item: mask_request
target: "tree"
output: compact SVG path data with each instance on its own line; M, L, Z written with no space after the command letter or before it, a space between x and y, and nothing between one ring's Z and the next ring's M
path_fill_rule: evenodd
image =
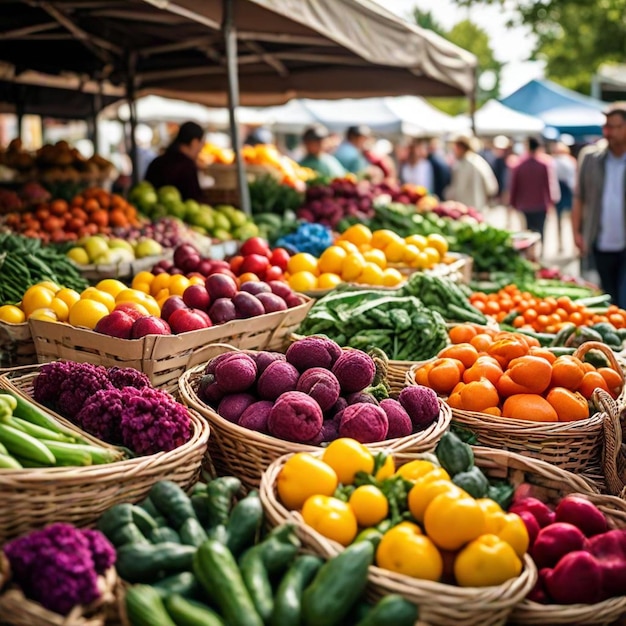
M499 97L500 75L503 64L496 60L490 42L488 34L481 28L468 19L458 22L449 32L439 24L430 11L422 11L415 7L413 14L416 23L423 28L431 30L442 36L460 47L471 52L478 58L478 82L482 74L493 73L493 85L486 91L479 90L477 96L477 106L489 99ZM454 115L468 111L469 106L466 98L437 98L430 101L449 114Z
M516 15L513 24L527 25L537 37L537 44L532 55L532 59L543 59L546 64L546 75L557 82L583 93L589 93L591 77L602 63L622 62L626 54L626 0L603 0L599 2L588 0L544 0L540 2L533 0L519 0L515 3ZM506 0L451 0L460 7L494 4L505 5Z

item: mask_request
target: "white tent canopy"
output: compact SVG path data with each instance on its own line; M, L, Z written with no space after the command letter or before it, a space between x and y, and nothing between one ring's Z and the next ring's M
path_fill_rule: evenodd
M490 136L503 135L517 137L541 134L545 126L544 122L538 118L518 112L502 104L496 100L488 100L475 114L475 120L476 134L480 136ZM461 115L456 118L467 130L472 126L468 115Z

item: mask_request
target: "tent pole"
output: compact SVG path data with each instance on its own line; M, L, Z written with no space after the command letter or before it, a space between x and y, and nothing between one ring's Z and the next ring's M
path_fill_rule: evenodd
M476 136L476 125L475 118L477 101L478 79L478 66L476 66L474 70L474 77L473 88L469 96L469 103L470 109L469 113L472 132Z
M235 0L223 0L223 22L222 26L226 49L228 80L228 99L229 119L231 138L236 161L238 190L241 203L241 208L247 215L251 214L250 198L241 148L239 129L236 116L236 110L239 103L237 36L234 14L235 6Z
M102 101L100 92L93 93L92 104L92 113L90 121L90 127L91 136L90 138L93 144L94 150L94 154L99 154L99 143L98 120L98 114L102 107L101 105Z
M129 107L130 137L130 155L132 166L132 180L133 186L138 184L137 155L137 147L135 134L137 123L136 113L135 90L136 53L131 53L128 60L127 89L127 99Z

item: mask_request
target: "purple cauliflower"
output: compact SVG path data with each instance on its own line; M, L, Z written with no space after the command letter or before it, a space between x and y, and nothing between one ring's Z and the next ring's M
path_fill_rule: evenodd
M57 408L61 414L73 420L79 412L86 400L100 390L114 388L108 377L107 368L87 363L71 363L71 369L61 384L60 391L56 404Z
M111 565L114 559L114 550L105 538L96 531L87 532L100 535L97 539L69 524L56 523L5 544L4 551L10 563L15 582L19 585L26 596L40 603L46 608L59 614L66 615L77 605L87 605L96 600L100 595L97 578L97 566ZM92 545L96 551L92 554Z
M99 574L104 574L104 572L114 565L116 558L116 553L114 548L104 534L97 530L87 529L80 530L89 543L89 548L93 558L96 571Z
M73 363L60 361L43 364L33 382L33 396L36 401L45 404L54 404L58 399L62 382L71 375Z
M85 431L102 440L115 445L122 444L121 422L124 409L124 399L136 388L128 387L123 390L114 388L100 390L88 398L75 418L75 422Z
M126 387L133 387L137 388L150 387L151 385L149 378L143 373L133 368L126 368L112 367L108 369L108 377L113 386L119 389Z
M188 410L184 406L175 401L171 395L160 390L146 387L141 389L128 388L122 389L122 400L124 407L121 420L121 429L123 445L129 448L139 455L148 455L163 451L169 451L178 447L187 441L191 434L191 427Z

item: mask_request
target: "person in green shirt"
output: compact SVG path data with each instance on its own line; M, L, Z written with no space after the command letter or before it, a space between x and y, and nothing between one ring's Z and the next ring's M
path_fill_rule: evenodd
M305 130L302 139L306 154L299 162L300 165L317 171L322 176L332 178L345 177L346 171L336 158L324 150L324 144L329 134L327 129L321 125L315 125Z

